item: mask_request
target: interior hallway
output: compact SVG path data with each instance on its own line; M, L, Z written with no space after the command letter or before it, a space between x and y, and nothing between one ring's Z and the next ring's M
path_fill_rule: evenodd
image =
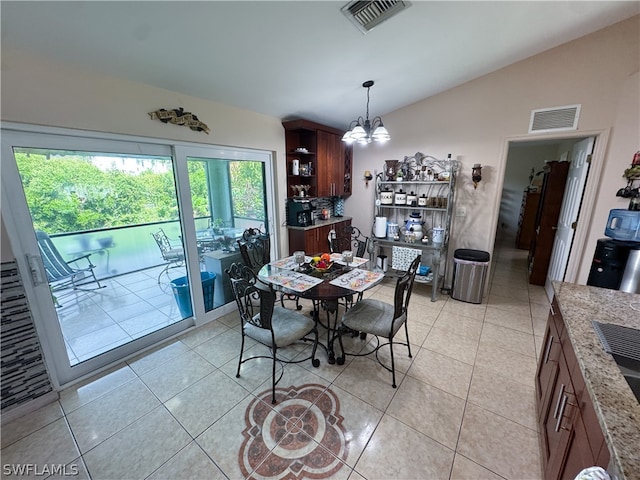
M273 408L270 402L270 361L258 360L244 364L240 379L235 377L240 340L238 317L234 313L188 333L106 372L61 392L59 401L1 427L3 475L7 477L6 465L37 464L41 469L61 464L80 469L77 478L107 479L244 478L294 478L407 479L541 479L534 401L534 375L549 305L543 287L528 285L526 277L526 251L514 249L512 238L496 246L488 295L482 305L463 303L441 294L437 302L430 302L430 286L415 284L408 317L413 359L407 357L405 348L397 347L398 389L391 388L391 375L370 357L348 357L344 366L327 365L325 353L319 349L320 367L316 369L308 363L286 366L279 388L281 401ZM392 302L393 283L385 282L366 293ZM367 341L347 338L347 349L367 348Z

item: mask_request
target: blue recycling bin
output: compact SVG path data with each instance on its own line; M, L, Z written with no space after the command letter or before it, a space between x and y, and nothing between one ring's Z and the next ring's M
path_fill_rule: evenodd
M175 279L171 281L171 286L180 312L183 318L191 317L193 313L189 291L188 277L184 276ZM205 311L209 311L213 309L214 301L214 290L216 275L214 272L200 272L205 306Z

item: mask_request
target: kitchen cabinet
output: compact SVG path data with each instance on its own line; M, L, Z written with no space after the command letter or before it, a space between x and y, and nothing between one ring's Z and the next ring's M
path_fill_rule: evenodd
M529 250L535 233L536 224L535 223L540 197L540 192L526 189L523 196L518 224L518 229L516 237L516 246L518 249Z
M589 394L586 390L584 380L560 312L557 299L553 298L543 344L545 346L539 360L536 378L537 415L540 435L540 442L543 464L543 475L546 480L557 479L574 479L582 469L595 465L607 468L610 456L605 444L605 439Z
M303 185L308 186L307 196L318 197L340 196L345 197L351 195L352 173L352 146L348 145L341 141L343 132L333 128L305 120L295 120L282 123L285 129L286 164L287 174L287 195L290 197L299 195L293 185ZM298 161L301 167L298 175L294 175L293 166L294 159Z
M536 216L535 231L531 244L528 258L529 266L529 283L537 285L545 285L550 260L555 237L560 210L562 205L569 166L569 162L550 161L543 166L545 171L539 204Z
M557 378L561 353L560 335L558 331L557 316L558 307L556 302L551 308L543 342L543 348L541 357L538 366L535 382L536 390L536 398L538 405L538 422L541 421L541 415L548 412L549 403L552 397L551 387L555 385Z
M351 225L351 219L346 220L315 226L317 227L293 228L289 228L289 255L298 250L302 250L309 254L323 253L329 251L329 239L328 241L329 232L333 229L336 231L343 231L346 227Z
M343 195L344 187L344 172L345 168L344 153L344 142L341 141L341 135L320 130L317 133L317 141L318 149L317 156L320 167L318 171L318 196L322 197Z

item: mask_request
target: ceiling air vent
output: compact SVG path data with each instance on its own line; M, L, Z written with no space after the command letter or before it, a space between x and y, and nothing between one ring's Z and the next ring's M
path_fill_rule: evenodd
M373 28L411 5L409 1L395 0L381 0L379 1L354 1L350 2L341 8L342 13L364 34L373 29Z
M531 114L529 129L529 133L536 133L551 132L563 130L576 130L577 128L581 104L533 110Z

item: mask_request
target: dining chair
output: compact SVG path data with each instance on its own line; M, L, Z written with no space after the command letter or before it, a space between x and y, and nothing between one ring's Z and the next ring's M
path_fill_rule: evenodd
M250 267L241 263L234 263L225 271L230 279L235 300L239 311L242 328L242 342L236 377L239 378L242 364L252 359L265 358L272 358L272 404L276 403L275 387L283 376L284 368L280 371L280 375L276 380L276 364L300 363L309 360L315 368L321 363L315 356L318 344L318 331L314 320L292 310L275 305L276 294L272 286L261 282ZM301 341L312 342L312 350L310 355L301 359L288 360L278 356L278 350ZM246 336L271 349L272 356L259 355L243 358Z
M151 234L160 249L162 257L166 263L165 268L159 272L158 279L158 284L160 284L161 275L166 272L171 268L179 267L184 265L185 256L183 246L175 247L171 244L168 236L161 227L158 232Z
M71 288L75 290L94 290L106 287L101 285L94 272L95 265L90 260L91 253L80 256L68 261L64 259L47 233L39 230L35 231L39 249L49 284L51 285L51 291L53 292ZM86 261L86 266L80 267L77 262L82 260ZM94 283L98 286L91 288L81 288L84 286ZM71 264L77 265L73 268Z
M395 364L393 347L395 335L404 324L406 343L394 342L399 345L406 345L408 350L408 356L412 358L407 325L407 312L415 277L421 259L419 255L413 261L406 272L396 280L393 305L373 298L364 299L356 303L343 314L341 326L338 335L342 356L336 359L337 364L344 364L346 355L342 340L342 334L347 332L358 331L362 334L371 334L377 338L377 345L375 349L362 354L348 354L354 356L364 356L375 352L377 361L386 369L392 373L392 387L396 389ZM388 344L389 345L391 361L391 368L384 364L378 355L379 349ZM380 337L384 338L388 341L380 345Z
M250 227L245 230L242 235L237 241L244 264L250 267L255 274L266 264L270 262L270 237L268 233L263 232L257 228ZM298 296L290 293L281 292L280 297L281 306L284 307L284 300L295 301L296 310L301 310L302 306L300 305Z
M358 228L350 225L348 225L336 232L336 237L329 240L329 248L331 253L340 253L346 250L352 250L357 257L363 257L368 251L369 237L364 236Z
M355 257L363 257L368 251L368 246L370 242L369 237L364 236L358 228L351 225L347 225L343 228L336 231L336 237L329 240L329 249L331 253L341 253L346 250L352 250ZM349 295L344 298L344 305L346 309L350 308L354 302L354 295ZM361 291L355 299L355 303L359 301L364 297ZM355 336L358 332L352 332Z
M245 230L242 235L237 241L242 258L244 263L257 273L261 267L270 262L270 236L266 233L257 228L250 227Z

